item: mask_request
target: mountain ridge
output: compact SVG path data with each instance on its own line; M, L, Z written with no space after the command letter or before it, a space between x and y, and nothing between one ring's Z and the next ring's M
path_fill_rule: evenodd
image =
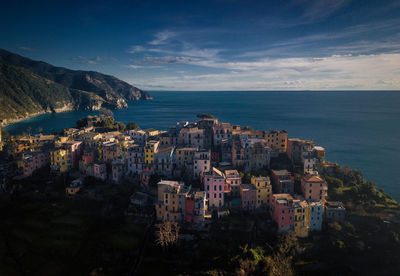
M104 74L94 71L74 70L62 67L58 67L42 61L36 61L2 49L0 49L0 119L3 125L5 125L31 117L46 113L59 112L75 110L97 110L103 107L113 109L119 109L128 107L127 101L132 100L151 100L152 96L148 93L121 80L113 76Z

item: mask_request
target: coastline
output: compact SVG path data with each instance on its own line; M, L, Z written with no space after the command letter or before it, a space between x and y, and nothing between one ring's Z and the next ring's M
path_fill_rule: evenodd
M44 111L31 114L28 116L23 118L13 119L3 119L1 124L0 125L1 128L9 127L16 123L22 122L26 120L32 119L39 116L47 114L55 114L73 111L78 111L76 110L72 108L73 109L63 109L60 111ZM6 121L6 123L3 122Z

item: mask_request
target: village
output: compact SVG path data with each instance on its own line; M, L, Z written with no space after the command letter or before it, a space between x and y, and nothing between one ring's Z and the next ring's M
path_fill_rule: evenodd
M12 162L1 162L1 189L7 192L9 179L27 179L40 168L49 167L53 175L70 175L65 185L65 197L72 199L91 195L82 184L87 177L107 185L118 185L128 182L138 188L130 197L130 202L125 211L126 215L146 214L158 221L168 221L180 223L179 225L204 229L213 220L239 213L265 216L271 221L278 234L292 232L298 237L308 237L311 232L322 231L323 221L345 221L346 211L343 203L328 200L328 186L322 175L338 166L325 160L325 149L312 141L289 137L286 130L254 130L250 127L221 122L210 114L198 114L199 120L195 122L179 122L167 131L151 129L141 130L136 126L129 129L112 129L105 127L104 122L111 121L114 125L114 119L108 115L89 116L80 120L79 128L65 129L62 134L42 135L25 135L3 139L1 146L11 158Z

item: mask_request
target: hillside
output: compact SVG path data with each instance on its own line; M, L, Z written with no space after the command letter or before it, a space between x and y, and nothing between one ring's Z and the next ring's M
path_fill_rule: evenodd
M0 50L0 119L5 124L44 113L83 109L90 109L94 110L104 107L113 109L127 108L127 100L148 100L152 99L150 94L112 76L102 74L97 72L89 71L72 70L60 67L56 67L41 61L35 61L4 50Z

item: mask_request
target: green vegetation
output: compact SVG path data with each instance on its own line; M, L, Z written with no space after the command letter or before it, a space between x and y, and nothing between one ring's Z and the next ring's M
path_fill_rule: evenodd
M146 92L140 90L114 77L91 71L76 71L54 66L43 62L35 61L23 57L0 49L0 120L9 119L20 119L37 113L56 112L64 110L87 109L97 109L103 106L113 108L127 107L126 100L151 99L151 96Z
M138 130L141 128L135 123L137 122L129 122L126 126L126 130Z
M201 113L196 115L198 117L196 118L207 119L214 119L218 118L213 115L208 113Z
M105 117L99 122L94 126L101 127L103 131L125 131L126 127L122 122L115 122L114 118L111 116L109 116Z
M85 118L82 118L76 121L76 126L77 128L81 128L86 127L88 122L87 117L83 117Z

